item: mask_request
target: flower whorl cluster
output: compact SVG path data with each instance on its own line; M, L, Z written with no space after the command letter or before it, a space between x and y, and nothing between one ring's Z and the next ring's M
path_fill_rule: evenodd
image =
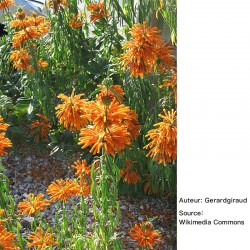
M34 72L34 68L31 64L32 55L29 51L30 41L33 47L36 46L34 43L43 36L49 32L50 26L50 21L45 18L46 17L41 16L37 16L33 13L31 17L27 15L20 8L16 14L16 19L10 22L10 27L16 30L13 37L12 44L15 49L11 53L10 58L13 62L14 67L19 70L26 70L29 72ZM38 70L46 68L48 65L48 63L40 58L37 63L37 68Z
M101 88L101 93L97 97L96 101L92 101L87 103L85 110L87 114L87 118L92 125L89 125L88 127L81 129L80 136L80 140L79 144L84 149L91 146L90 153L97 154L101 152L104 147L105 153L109 154L114 155L123 151L127 147L131 144L131 141L135 139L139 134L140 126L138 122L138 115L127 106L119 102L119 98L121 101L123 98L123 92L120 86L116 85L112 85Z
M157 35L161 32L155 27L147 27L145 22L142 24L138 23L133 26L130 30L131 36L131 40L126 42L123 46L125 53L121 57L121 62L125 68L129 68L131 76L141 77L145 74L150 74L153 70L163 72L167 69L174 64L174 58L171 54L173 51L172 47L168 45L168 43L163 40L161 35Z
M1 115L0 116L0 156L6 155L8 153L4 151L6 150L4 149L11 148L12 146L12 144L10 140L9 139L5 137L5 133L9 125L5 123L3 123L3 119Z
M164 164L164 165L168 162L170 163L177 159L177 134L176 115L176 111L172 110L167 112L164 108L164 115L159 114L159 117L163 119L163 121L153 125L158 128L156 128L151 130L147 133L146 137L149 137L150 142L143 148L148 149L150 149L146 157L150 156L153 160L155 160L160 164Z

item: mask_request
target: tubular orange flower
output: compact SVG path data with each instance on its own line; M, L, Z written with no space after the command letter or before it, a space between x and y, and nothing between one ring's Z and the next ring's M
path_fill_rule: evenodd
M110 100L110 104L114 99L119 102L125 100L124 95L125 94L123 90L120 85L112 85L108 88L102 85L98 85L99 88L101 88L101 92L100 93L97 97L97 100L101 100L104 104L105 102L105 98L109 100Z
M159 116L164 120L154 125L157 128L149 131L146 136L150 138L151 142L144 147L146 149L150 148L150 150L147 155L147 157L149 156L154 160L155 160L160 164L164 164L164 165L168 162L172 163L171 162L177 159L177 136L176 115L176 111L172 110L171 112L164 109L164 115L159 114Z
M0 3L0 10L1 10L7 7L15 4L14 1L15 0L1 0Z
M18 70L30 70L30 64L29 60L31 59L31 55L29 55L25 49L21 49L19 50L13 50L11 53L10 58L12 62L13 60L13 66Z
M129 233L131 240L134 240L138 246L145 247L149 247L153 250L153 246L156 242L160 242L160 233L157 231L153 229L153 225L149 222L143 222L138 226L137 224L132 227Z
M5 133L0 133L0 156L6 155L8 153L4 151L6 150L4 149L11 148L12 146L12 145L11 141L7 138L5 138Z
M3 124L3 119L1 115L0 116L0 156L6 155L8 153L4 151L5 149L13 147L12 146L12 145L11 141L7 138L5 138L5 132L7 129L9 125L4 123Z
M131 136L131 139L134 140L135 140L140 133L139 131L141 126L139 124L138 119L138 115L134 112L136 111L130 110L127 114L122 120L122 125L123 123L126 127Z
M59 243L53 240L54 236L54 233L49 233L50 229L48 228L44 234L42 230L40 227L37 227L37 233L33 232L28 236L28 240L31 241L31 242L27 244L27 247L35 247L33 248L38 250L42 249L45 249L49 247L50 246L57 246L58 244Z
M0 116L0 132L5 132L7 129L9 125L10 124L4 123L3 124L3 119L1 115Z
M88 165L87 167L87 163L85 159L81 161L79 160L77 160L77 161L73 163L71 167L75 169L76 169L76 175L82 178L86 177L90 177L91 175L91 165Z
M108 15L107 11L105 15L104 4L104 2L101 2L97 4L93 3L92 3L87 6L87 10L90 11L91 11L90 20L91 22L95 22L100 20L106 17L107 15L108 17Z
M40 211L44 211L46 208L46 207L50 205L49 200L45 199L43 194L39 194L35 197L33 193L30 193L26 199L18 204L18 212L22 214L23 215L28 214L28 216L32 216L30 215L36 214Z
M37 116L40 117L40 120L37 120L33 121L32 125L32 129L35 129L35 133L34 138L35 141L42 141L48 138L48 135L51 128L50 122L48 118L43 115L39 113L38 112Z
M20 248L17 245L17 243L15 241L16 236L11 232L7 231L7 229L6 228L2 226L2 228L0 225L0 249L7 250L17 250Z
M82 21L77 20L78 17L79 19L80 15L79 14L75 14L71 21L69 23L72 28L77 28L82 26L84 22Z
M164 73L165 71L166 70L173 66L175 62L174 56L172 55L173 51L173 47L168 45L169 44L162 41L162 44L158 47L157 48L157 60L155 66L156 70L158 68L161 73Z
M126 160L126 166L125 168L120 170L120 175L122 179L123 177L123 180L129 184L135 184L137 183L139 179L139 174L138 176L137 172L132 169L132 161L127 159Z
M93 123L94 127L98 127L100 130L103 129L108 128L114 125L116 125L126 127L127 133L128 131L130 135L132 140L136 139L136 138L139 134L140 124L139 126L138 119L138 115L128 107L122 104L121 104L114 98L112 102L107 107L107 103L103 103L101 99L95 102L89 102L87 109L86 107L87 113L91 113L90 117L89 115L89 120Z
M48 33L50 26L50 21L41 16L38 16L34 15L30 17L24 14L26 13L22 12L23 11L17 13L17 18L16 20L12 20L10 23L11 28L19 29L20 30L15 32L13 37L12 42L14 48L20 48L25 41L39 38L47 33Z
M45 61L41 59L39 59L38 64L38 70L42 68L45 69L48 65L47 61Z
M18 13L20 17L20 13L22 13L22 17L21 19L17 17L17 19L13 20L10 21L10 26L11 28L15 28L24 29L30 26L37 26L39 25L46 20L44 16L37 16L34 14L31 15L33 16L27 16L23 11Z
M123 45L123 49L125 49L125 53L121 57L121 62L124 66L124 68L130 68L130 74L136 77L141 77L145 74L149 74L154 70L158 68L162 72L167 68L173 65L174 61L174 57L171 55L172 51L172 47L167 45L159 34L161 32L155 27L146 28L146 21L142 24L136 24L129 30L132 36L130 41L128 41Z
M82 99L80 99L84 94L75 95L75 90L74 88L70 97L69 97L63 94L58 95L58 98L61 98L64 102L61 104L57 105L56 110L56 114L59 121L65 128L70 130L73 131L80 130L80 129L88 124L88 120L86 119L84 115L86 114L84 110L84 108L86 105L86 100Z
M157 58L157 45L159 46L161 43L161 36L158 35L160 31L156 27L152 27L146 28L146 21L142 24L136 24L129 30L132 36L131 41L126 42L123 46L126 51L121 57L124 68L130 67L130 74L136 77L141 76L141 77L145 74L149 74L152 70Z
M54 182L52 182L49 186L47 190L48 194L51 196L50 201L52 202L58 200L63 201L63 202L67 201L69 197L76 197L79 193L79 189L78 184L70 179L63 180L61 179L62 180L57 180Z
M83 145L82 149L88 148L86 147L91 146L93 147L89 151L94 154L94 155L101 152L102 147L104 147L105 151L105 153L110 154L114 156L117 153L119 153L131 144L131 138L125 126L120 126L114 125L110 127L105 131L102 129L95 127L93 127L83 128L80 133L79 145Z
M129 117L130 111L129 107L119 103L115 100L111 102L111 103L108 107L100 101L94 102L90 102L88 107L90 110L91 114L91 118L90 118L94 125L94 126L102 128L111 126L115 124L121 124L122 120L133 119Z

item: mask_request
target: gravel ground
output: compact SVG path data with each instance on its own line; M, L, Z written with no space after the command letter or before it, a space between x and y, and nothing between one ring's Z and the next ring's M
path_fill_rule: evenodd
M16 156L7 156L2 159L2 163L5 168L4 172L9 177L10 183L10 191L15 200L16 204L21 201L30 193L39 194L37 193L42 193L46 194L46 190L49 184L56 179L64 178L73 178L75 171L68 167L77 159L69 160L53 157L38 157L33 155L23 157L22 159ZM124 243L125 249L136 249L133 242L131 242L128 232L132 226L146 220L146 216L149 218L155 218L153 222L154 227L161 232L162 236L161 243L155 246L154 249L163 249L172 250L177 249L170 244L174 242L173 231L173 226L175 223L176 210L170 207L166 200L146 197L138 199L130 197L119 196L120 203L121 217L119 226L117 231L121 234L122 239ZM22 218L23 234L27 234L32 218L26 216ZM53 216L55 212L55 208L52 206L44 213L49 222L53 224L54 220ZM87 229L91 230L91 225L94 219L90 210L88 221ZM86 203L91 203L91 197L86 198Z

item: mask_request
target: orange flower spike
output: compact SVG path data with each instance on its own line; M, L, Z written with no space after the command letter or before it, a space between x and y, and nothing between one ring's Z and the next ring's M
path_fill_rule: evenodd
M140 133L140 127L138 120L138 115L134 112L136 111L131 110L130 111L127 115L127 119L123 119L122 122L127 128L128 132L130 133L132 141L133 140L135 140Z
M137 183L139 179L139 174L138 176L137 172L132 169L132 161L127 159L126 160L126 166L125 168L120 170L120 176L124 178L122 179L129 184L135 184Z
M157 27L148 27L146 26L146 22L143 22L143 24L135 24L130 30L130 32L133 38L138 45L143 45L145 44L152 45L156 46L161 44L162 38L159 34L160 32Z
M157 49L157 57L158 59L156 65L155 64L156 69L158 68L161 73L165 73L164 72L175 64L175 59L173 55L172 56L173 51L173 47L168 45L168 43L162 43Z
M153 225L149 222L143 222L138 226L137 224L132 227L129 233L131 240L137 241L136 242L136 244L141 247L150 247L150 249L153 249L153 247L156 242L160 242L160 233L153 229Z
M28 235L28 240L30 241L27 245L28 248L35 247L33 248L38 250L42 249L46 249L51 246L57 246L58 244L59 243L53 240L54 236L54 233L49 233L50 229L48 228L44 234L42 230L40 227L37 227L37 233L33 232L32 233Z
M30 215L36 214L40 211L42 211L46 210L46 207L50 205L49 200L45 199L43 194L38 194L35 198L34 194L30 193L26 199L18 204L18 212L22 214L23 215L28 214L28 216L32 216Z
M101 92L100 93L97 97L98 100L102 100L105 96L109 97L111 100L112 102L114 99L119 102L125 100L124 96L125 92L123 90L120 85L112 85L108 88L102 85L97 85L97 87L101 88ZM117 98L116 94L118 95L119 99Z
M76 175L82 178L86 177L90 177L91 175L91 165L88 165L87 167L87 163L85 159L81 161L79 160L78 160L72 164L74 165L70 166L75 169L76 169Z
M88 120L85 116L86 114L84 110L84 107L88 107L85 105L87 104L86 100L80 98L85 94L83 94L75 95L75 90L73 90L71 96L69 97L63 94L59 94L58 97L59 98L63 100L62 104L57 105L56 110L56 114L60 124L62 124L65 128L70 130L73 131L80 130L80 129L88 124Z
M122 63L126 69L128 66L130 69L130 74L136 77L140 76L141 78L145 74L149 74L153 69L154 64L156 63L157 57L157 47L162 43L162 37L158 35L160 31L156 27L152 27L146 28L146 21L142 24L136 24L130 29L131 37L131 41L126 42L123 47L126 51L121 57Z
M111 102L111 103L108 107L100 101L99 101L92 103L92 114L91 118L94 125L94 127L99 127L100 129L104 129L105 127L109 127L112 125L117 124L121 124L122 119L125 119L129 116L127 115L130 111L129 107L119 103L115 100Z
M80 17L80 15L79 14L75 14L71 21L69 23L72 28L76 28L80 27L85 23L82 21L80 21L76 19Z
M26 50L22 49L18 50L13 50L10 55L10 60L13 61L13 66L18 70L29 70L30 68L30 64L29 60L31 59L31 55L28 54Z
M177 136L176 115L176 111L172 110L171 112L169 111L164 110L164 115L159 114L159 115L163 120L163 121L156 124L153 126L158 127L158 128L150 130L146 136L150 138L151 142L144 147L145 149L150 148L150 150L147 155L147 157L149 156L154 160L155 160L160 164L164 164L164 165L168 162L172 163L172 161L177 159Z
M15 241L16 236L11 232L7 231L8 230L4 227L1 227L1 224L0 227L0 249L7 250L17 250L20 248L17 245L17 243Z
M132 170L130 170L130 171L126 173L124 177L124 181L128 183L128 184L132 184L135 185L138 181L140 178L136 171Z
M79 188L77 183L69 179L64 180L60 179L62 180L57 180L54 182L52 182L49 186L47 190L48 194L51 196L50 201L52 202L58 200L65 202L67 201L69 197L76 197L79 193Z
M125 126L121 126L113 125L113 126L107 129L107 131L103 132L103 130L99 128L95 127L93 127L83 128L80 133L79 145L83 145L82 148L83 149L87 148L89 146L93 146L90 150L91 153L96 154L101 152L102 147L104 147L106 153L114 156L115 154L120 152L125 149L125 148L131 144L130 139L131 141L130 135L127 131L126 127Z
M90 19L91 22L95 22L100 20L106 17L107 16L109 16L109 14L107 11L105 15L104 5L104 2L101 2L97 4L93 3L92 3L87 6L87 10L91 12Z
M14 0L1 0L0 3L0 10L2 10L10 6L15 4Z
M104 145L105 151L107 154L112 154L110 155L115 156L116 153L120 153L127 147L131 144L131 137L125 126L119 125L113 125L112 127L108 129L105 133L104 141L105 141Z

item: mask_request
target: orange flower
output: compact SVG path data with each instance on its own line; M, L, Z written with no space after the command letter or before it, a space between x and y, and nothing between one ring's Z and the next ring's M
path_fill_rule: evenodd
M54 201L59 200L64 202L68 200L69 197L76 197L79 193L79 188L77 183L69 179L64 180L60 179L62 180L56 180L56 181L51 183L48 188L47 191L50 196L51 196L50 200L51 202Z
M71 21L69 22L71 23L69 23L72 28L77 28L82 26L84 22L82 21L77 20L78 17L79 19L80 15L79 14L75 14Z
M125 162L126 162L126 166L125 168L120 170L120 175L122 179L123 177L123 180L129 184L135 184L137 183L139 179L139 174L138 176L137 172L132 169L132 161L127 159Z
M42 141L48 138L48 135L51 128L50 122L48 118L39 113L38 112L37 116L40 117L40 121L38 120L33 121L32 125L32 129L36 130L35 131L34 140L38 142L38 141Z
M38 69L39 71L42 67L43 69L47 67L48 65L47 61L45 61L41 59L39 59L38 64Z
M114 99L119 102L125 100L124 95L125 94L123 90L120 85L111 85L111 86L107 88L107 87L102 85L98 85L98 86L101 90L100 94L98 95L97 96L97 100L101 100L105 105L105 98L110 104Z
M90 177L91 175L91 165L88 165L87 167L87 163L85 159L81 161L79 160L75 161L71 167L77 170L76 175L82 178L86 177Z
M127 41L123 46L123 49L125 49L125 53L121 57L121 62L125 68L129 67L131 76L133 75L136 77L143 77L144 74L149 74L154 70L159 68L162 73L165 68L172 66L174 62L173 56L171 55L172 51L172 47L169 46L163 41L162 36L158 35L161 32L155 27L146 28L146 21L142 24L136 24L129 30L132 36L131 41Z
M94 154L100 153L103 147L107 154L116 155L114 154L119 153L131 144L131 140L135 139L139 133L140 126L137 120L138 117L135 112L130 110L130 108L120 103L116 95L112 90L116 91L116 93L122 97L124 91L119 87L108 84L111 82L110 79L106 79L105 86L101 86L101 94L97 97L97 101L93 101L89 102L84 106L84 110L87 114L80 116L89 120L93 125L86 128L82 128L80 134L80 141L78 144L84 149L91 146L90 152Z
M50 0L45 2L45 6L46 8L50 8L58 10L60 10L62 7L63 6L67 8L68 8L68 5L67 0Z
M150 247L150 249L153 249L153 245L157 242L160 242L160 233L154 230L153 229L153 225L149 222L143 222L138 226L137 224L132 227L129 233L131 240L137 241L136 242L136 244L141 247Z
M126 127L127 133L128 131L130 135L132 140L136 139L136 138L139 134L140 124L139 126L138 119L138 115L128 107L124 105L119 103L113 96L110 97L114 99L113 100L109 105L110 106L105 105L108 103L103 103L101 99L95 102L89 102L89 103L86 109L88 114L89 113L90 113L89 120L93 123L94 127L98 127L100 130L104 130L114 125L116 125Z
M60 124L62 124L65 128L70 130L72 131L79 130L83 127L87 125L88 121L87 118L84 117L85 113L84 108L86 104L86 100L80 99L84 94L75 95L75 90L74 88L70 97L69 97L63 94L59 94L57 98L61 98L64 102L61 104L57 105L56 110L56 114Z
M13 147L12 146L12 145L11 141L7 138L5 138L5 133L0 133L0 156L6 155L8 153L4 151L5 149Z
M17 250L20 248L17 245L17 243L15 241L16 236L11 232L7 231L8 230L4 227L0 225L0 249L7 250Z
M49 200L45 199L43 194L39 194L35 197L33 193L30 193L26 199L18 204L18 211L23 215L28 214L28 216L30 216L34 214L36 214L40 211L44 211L49 204Z
M171 77L171 79L165 80L164 81L165 83L160 86L160 88L167 87L171 87L173 91L174 94L175 104L177 103L177 75L174 69Z
M16 4L14 2L14 0L1 0L0 3L0 10L2 10L9 6Z
M115 124L121 124L123 120L131 119L129 115L130 111L129 107L119 103L115 100L111 102L111 104L107 107L106 105L99 101L95 102L91 102L89 103L89 107L91 114L91 118L90 118L94 125L94 126L102 128L108 127Z
M7 138L5 138L5 132L7 129L9 125L4 123L3 124L3 119L1 115L0 116L0 156L6 155L8 153L4 151L6 148L11 148L12 146L12 145L11 141Z
M109 15L107 12L105 14L104 6L104 2L101 2L97 4L93 3L92 3L87 6L87 10L90 11L91 11L90 20L91 22L95 22L100 20L104 18Z
M41 16L38 16L34 15L30 17L25 14L25 13L21 11L22 12L18 12L17 19L10 22L10 26L13 28L19 28L20 30L14 33L13 40L12 38L12 43L14 48L19 48L24 44L22 43L28 40L37 39L48 33L50 26L50 21Z
M147 155L147 157L149 156L154 160L155 160L160 164L164 164L164 165L168 162L172 163L171 162L177 159L177 136L176 115L176 111L172 110L171 112L169 111L167 112L164 108L164 114L166 115L158 115L164 120L154 125L157 128L149 131L146 136L150 138L151 142L144 147L146 149L150 148L150 150Z
M80 133L79 145L83 145L82 148L83 149L87 148L88 146L92 146L91 150L90 148L90 153L96 154L101 152L102 147L104 147L105 151L105 153L110 154L114 156L117 153L119 153L131 144L131 138L125 126L120 126L114 125L110 127L105 131L102 129L95 127L93 127L83 128Z
M174 65L175 61L173 54L172 56L173 51L173 47L168 45L167 41L166 43L162 41L162 43L157 49L157 60L155 66L155 70L158 68L161 73L164 73L166 69L167 70Z
M10 58L12 62L13 60L13 66L18 70L27 70L29 71L31 67L30 68L30 64L29 60L31 59L31 55L29 55L25 49L22 49L18 50L13 50L11 53Z
M5 132L7 129L9 125L10 124L3 123L3 119L1 115L0 116L0 132Z
M161 44L161 36L158 35L160 31L156 27L152 27L146 28L146 21L142 24L136 24L129 30L132 36L131 41L126 42L123 47L126 51L121 57L124 68L130 67L130 74L136 77L141 76L141 77L145 74L149 74L152 70L157 58L157 50L156 46Z
M32 16L28 16L22 11L18 13L20 14L18 15L17 14L17 19L13 20L10 21L10 27L13 28L25 29L30 26L37 26L44 22L46 20L44 16L36 16L34 13ZM21 17L22 18L18 18L18 16Z
M139 124L138 119L138 115L134 112L136 111L130 110L127 114L122 120L122 125L123 123L126 127L128 132L130 133L132 141L133 140L135 140L140 133L139 131L141 126Z
M42 249L45 249L49 247L50 246L57 246L59 242L53 241L54 235L54 233L51 234L49 231L50 231L49 227L43 235L43 233L42 229L39 227L37 227L37 233L32 232L28 237L28 240L31 241L31 242L27 244L27 247L35 247L33 248L38 250Z
M0 249L7 250L15 250L20 249L17 247L17 243L13 240L17 237L11 232L7 231L6 227L4 226L4 222L10 218L5 218L7 219L0 219ZM4 209L0 209L0 218L4 213Z

